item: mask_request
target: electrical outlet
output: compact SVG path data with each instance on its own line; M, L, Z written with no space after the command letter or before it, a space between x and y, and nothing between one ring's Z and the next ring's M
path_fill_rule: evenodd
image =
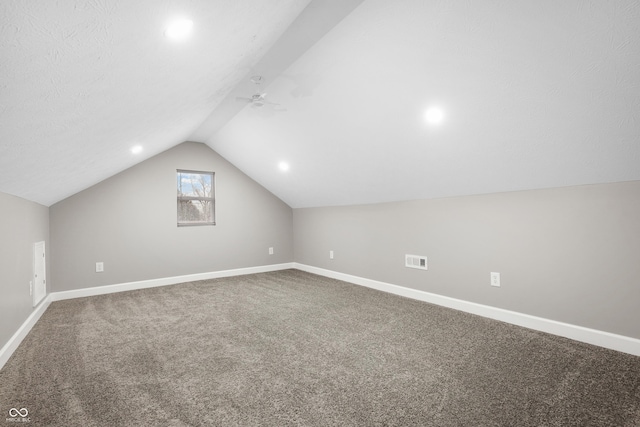
M30 296L34 295L33 294L33 281L31 281L29 282L30 288Z
M269 255L273 255L274 253L274 249L273 247L269 247L269 251L268 249Z
M104 263L102 262L96 262L95 270L97 272L95 273L104 272Z
M500 273L496 272L491 272L490 275L491 280L490 282L491 286L498 287L500 287Z
M335 251L331 250L329 252L329 257L330 259L334 259L334 252Z

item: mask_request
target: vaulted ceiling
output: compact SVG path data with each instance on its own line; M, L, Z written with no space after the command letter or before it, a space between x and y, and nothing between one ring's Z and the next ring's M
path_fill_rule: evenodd
M520 0L516 1L376 0L172 0L74 0L42 2L6 0L0 3L0 191L49 205L186 140L204 142L293 207L382 202L634 180L640 180L640 5L636 0L609 2L594 0ZM168 22L179 15L193 20L192 37L178 43L162 36ZM256 93L267 93L262 107L236 100ZM429 123L424 113L435 107L443 114L440 123ZM135 156L129 149L139 144L144 150ZM258 86L250 81L252 76L264 77ZM278 169L283 161L290 167L285 171Z

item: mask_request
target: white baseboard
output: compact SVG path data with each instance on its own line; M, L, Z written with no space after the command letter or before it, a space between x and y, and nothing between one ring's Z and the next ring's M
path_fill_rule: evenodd
M631 354L640 357L640 340L633 338L565 323L498 308L466 301L418 290L320 268L294 262L294 268L304 271L406 297L462 311L520 326L572 339L578 341Z
M8 341L0 350L0 370L9 359L32 328L37 322L48 307L52 300L48 294L36 307L25 321Z
M52 301L57 301L76 298L98 295L120 292L148 288L170 285L202 280L251 274L275 271L294 268L294 263L284 263L261 266L218 271L163 278L139 281L110 285L66 291L55 292L51 294Z
M211 272L179 276L109 285L97 287L50 293L36 308L18 330L0 350L0 369L1 369L45 311L51 302L69 299L141 289L209 279L275 271L294 268L294 263L277 264Z
M0 370L49 306L54 301L140 289L162 286L194 281L282 270L293 268L398 295L447 307L528 328L635 355L640 357L640 340L628 337L529 315L484 305L439 295L391 284L297 263L278 264L203 273L110 285L98 287L51 293L39 304L16 332L0 350Z

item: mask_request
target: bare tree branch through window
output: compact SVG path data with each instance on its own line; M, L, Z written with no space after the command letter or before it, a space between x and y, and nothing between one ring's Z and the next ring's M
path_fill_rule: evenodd
M181 170L177 170L177 222L178 226L202 225L215 225L214 172L208 172Z

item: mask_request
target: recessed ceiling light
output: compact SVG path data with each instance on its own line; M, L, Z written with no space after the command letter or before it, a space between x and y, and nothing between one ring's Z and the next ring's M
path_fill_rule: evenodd
M143 151L143 147L141 145L137 145L131 148L131 152L134 154L138 154L142 152Z
M425 113L425 117L426 121L430 124L438 124L442 122L444 118L444 112L441 108L437 107L432 107L428 109L427 109Z
M289 164L283 161L284 162L280 162L278 166L281 171L285 172L289 170Z
M186 19L179 19L170 23L167 27L164 33L165 37L166 37L172 40L178 41L186 39L190 34L192 30L193 26L193 21Z

